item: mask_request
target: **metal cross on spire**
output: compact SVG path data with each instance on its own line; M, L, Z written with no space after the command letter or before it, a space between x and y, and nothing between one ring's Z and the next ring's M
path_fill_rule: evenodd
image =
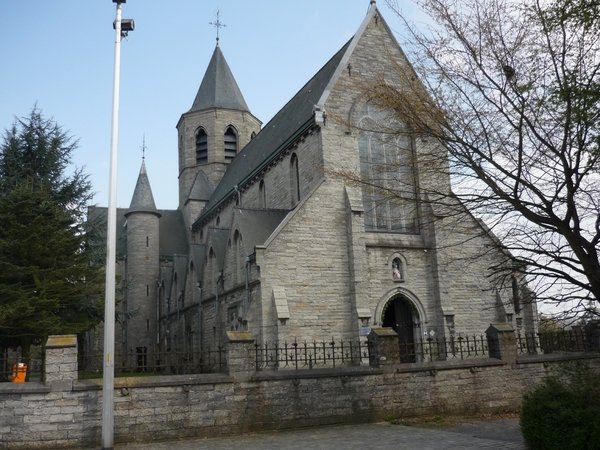
M145 160L145 152L147 148L147 146L145 144L145 133L143 136L143 146L142 144L141 149L143 154L143 158L141 159Z
M217 35L216 39L217 43L217 47L219 44L219 32L220 28L228 26L221 22L219 18L220 14L220 12L218 9L216 13L217 19L215 22L209 22L209 24L214 26L217 30Z

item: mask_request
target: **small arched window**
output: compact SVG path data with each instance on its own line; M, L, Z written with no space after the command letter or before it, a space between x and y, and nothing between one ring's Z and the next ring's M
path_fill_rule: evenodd
M253 132L251 134L251 140L255 138L256 134L257 133Z
M300 200L300 187L299 176L298 159L295 153L291 155L290 170L290 176L291 190L292 206L295 206Z
M231 162L235 157L237 153L237 135L233 127L229 126L226 131L224 135L224 150L225 162Z
M204 164L208 162L208 154L207 139L208 137L204 129L200 129L196 136L196 164Z
M265 184L264 180L261 180L259 184L259 207L263 209L266 208L266 195Z

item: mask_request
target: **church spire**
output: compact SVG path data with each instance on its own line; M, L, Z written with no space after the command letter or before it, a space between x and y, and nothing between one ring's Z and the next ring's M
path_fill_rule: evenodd
M145 161L143 160L140 172L129 209L125 215L127 216L135 212L145 212L155 214L160 217L160 214L156 208L152 192L145 165Z
M214 108L235 110L249 112L249 109L234 77L218 44L215 49L201 84L193 104L189 112L197 111Z

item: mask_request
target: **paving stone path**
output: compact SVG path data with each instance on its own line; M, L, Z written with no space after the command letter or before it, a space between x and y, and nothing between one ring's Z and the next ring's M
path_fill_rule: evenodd
M117 445L115 449L124 450L228 450L233 449L256 450L274 449L283 450L337 450L341 449L348 450L386 449L394 448L422 450L446 450L450 449L473 450L525 450L526 447L518 429L518 420L513 419L501 421L485 422L475 424L464 424L440 430L429 429L383 423L321 427L304 429L245 434L241 436L180 441L138 445Z

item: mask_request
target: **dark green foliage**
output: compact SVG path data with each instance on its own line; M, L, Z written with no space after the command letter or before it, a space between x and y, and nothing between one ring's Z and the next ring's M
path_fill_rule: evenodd
M49 334L74 334L79 333L98 323L102 317L102 305L97 301L103 289L104 276L102 266L94 263L94 257L86 243L86 231L84 227L85 207L91 196L89 181L82 171L76 169L71 176L66 175L76 143L54 121L45 119L35 108L27 118L18 121L6 132L0 150L0 347L21 347L26 358L29 347L35 343L44 343Z
M573 450L596 449L600 448L600 374L590 369L589 365L583 362L573 362L561 366L553 375L546 378L541 385L524 396L520 420L523 435L528 445L531 450L561 450L568 449Z

